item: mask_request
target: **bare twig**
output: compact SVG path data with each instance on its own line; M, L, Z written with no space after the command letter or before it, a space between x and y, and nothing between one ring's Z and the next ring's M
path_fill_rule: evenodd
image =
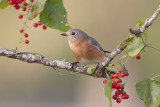
M141 33L143 33L147 28L151 26L154 21L155 19L156 21L156 19L160 13L160 4L159 6L152 16L148 19L147 18L145 22L140 29L135 29L129 28L129 32L130 30L131 34L135 34L135 36L140 37Z

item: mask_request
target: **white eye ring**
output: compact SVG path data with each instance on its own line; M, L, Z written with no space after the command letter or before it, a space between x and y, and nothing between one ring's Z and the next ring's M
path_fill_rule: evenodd
M76 32L72 32L71 35L76 35Z

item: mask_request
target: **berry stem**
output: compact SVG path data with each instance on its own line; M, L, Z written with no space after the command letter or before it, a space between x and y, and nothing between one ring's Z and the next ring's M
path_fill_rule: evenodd
M125 76L126 81L120 85L125 85L128 81L128 77Z

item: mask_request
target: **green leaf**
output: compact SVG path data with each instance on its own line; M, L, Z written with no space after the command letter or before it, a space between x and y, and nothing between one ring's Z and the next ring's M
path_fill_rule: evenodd
M139 18L138 23L137 29L138 28L139 30L140 26L141 28L144 23L145 23L145 19Z
M140 99L144 102L145 106L146 107L151 107L149 106L153 105L153 107L158 107L160 99L160 82L155 80L147 79L142 81L141 81L136 84L136 91Z
M69 30L70 29L72 28L68 25L67 18L67 13L63 5L63 1L61 0L47 0L46 4L45 5L44 9L40 14L40 20L41 20L43 24L45 24L50 27L56 29L61 30L59 31L64 31L64 32Z
M128 51L128 55L132 57L138 55L136 54L140 54L139 53L144 47L145 46L144 42L145 44L147 40L147 36L146 32L145 32L141 34L141 37L130 36L129 38L124 41L127 45L128 50L126 51ZM135 28L137 29L141 28L141 26L145 23L145 19L139 18L138 23ZM142 39L143 37L143 41Z
M47 0L34 0L34 2L33 2L31 10L29 14L28 15L28 19L31 20L40 14L40 12L42 12L44 8L45 4Z
M127 49L128 55L132 57L138 55L136 54L140 54L138 53L143 49L145 45L144 42L145 42L146 42L147 37L146 36L145 34L140 35L143 37L141 38L142 37L137 37L139 38L135 37L130 41L127 43L127 45L128 51ZM142 41L142 38L143 38L143 39ZM144 40L144 41L143 43L143 41Z
M112 107L112 98L111 94L112 96L112 91L111 84L112 80L110 80L106 83L105 84L105 85L103 89L103 91L105 95L108 99L110 103L109 106L110 107Z
M87 70L87 71L89 74L93 74L96 68L94 67L89 67Z
M0 0L0 10L7 7L8 5L9 7L9 3L8 0Z

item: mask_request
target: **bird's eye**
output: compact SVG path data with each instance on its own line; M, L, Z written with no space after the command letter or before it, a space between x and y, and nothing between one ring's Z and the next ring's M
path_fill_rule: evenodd
M76 33L74 32L72 32L71 35L76 35Z

